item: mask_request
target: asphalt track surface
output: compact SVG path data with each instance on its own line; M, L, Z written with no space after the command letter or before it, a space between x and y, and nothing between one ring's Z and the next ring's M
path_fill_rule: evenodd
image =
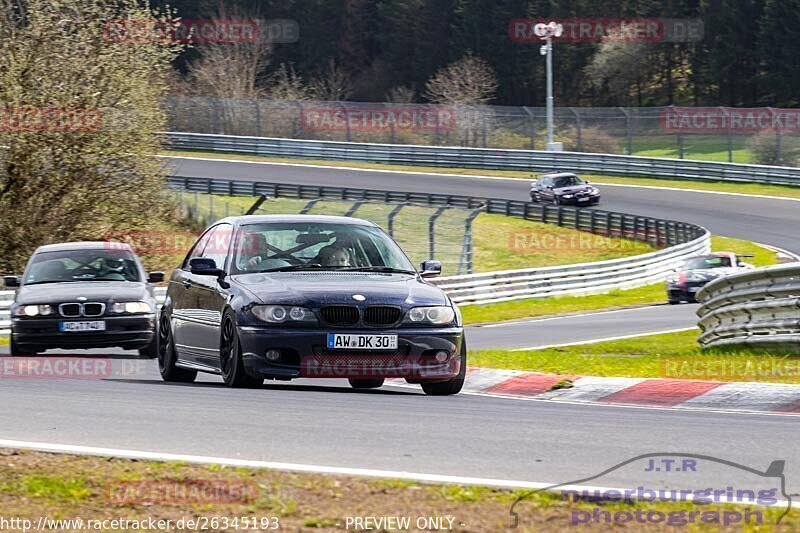
M0 388L0 438L17 440L224 457L539 482L560 483L586 478L638 454L660 452L706 454L763 470L775 459L786 459L787 493L800 493L800 430L796 418L784 416L573 404L463 394L452 397L426 397L417 389L386 386L376 391L354 392L340 381L300 380L288 384L267 382L260 390L232 390L224 387L216 376L203 376L196 385L173 385L160 382L154 361L120 360L116 364L133 363L129 371L104 379L3 379ZM800 252L800 237L793 230L798 219L796 203L680 192L607 187L602 208L700 223L719 234L752 239ZM525 199L527 182L323 170L296 167L181 160L174 171L178 175L427 191ZM534 331L530 345L550 344L550 340L578 340L577 325L613 319L617 324L600 324L604 337L631 325L632 317L623 313L560 320L542 328L526 322L504 326L524 345L530 339L525 332ZM603 486L634 487L642 483L642 472L618 471L595 483ZM740 482L741 470L717 471L708 483L717 488ZM661 307L658 312L691 314L692 306ZM469 335L496 335L499 328L480 328L483 332ZM562 332L548 337L558 326Z
M563 483L591 476L642 453L677 452L711 455L763 470L775 459L787 459L787 492L800 492L800 453L796 444L800 431L795 417L570 404L463 394L452 397L426 397L418 389L386 386L377 391L355 392L340 380L298 380L287 384L268 381L261 390L227 389L216 376L201 376L199 383L187 385L161 383L154 360L117 361L121 375L104 379L4 379L0 385L0 438L27 441L295 463L551 483ZM622 471L604 476L596 485L627 488L642 482L641 472ZM744 482L741 471L730 469L716 472L707 482L722 486Z

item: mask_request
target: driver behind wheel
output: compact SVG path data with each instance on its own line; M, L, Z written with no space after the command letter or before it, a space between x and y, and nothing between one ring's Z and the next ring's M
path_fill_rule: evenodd
M344 248L334 245L330 245L320 249L318 255L321 265L326 267L333 266L350 266L350 257L348 251Z

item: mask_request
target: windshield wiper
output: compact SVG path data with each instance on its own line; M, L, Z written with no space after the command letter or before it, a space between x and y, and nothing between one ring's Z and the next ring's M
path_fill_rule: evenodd
M410 270L398 269L393 267L385 266L366 266L364 267L343 268L342 270L350 271L363 272L373 272L392 273L415 274L415 272Z
M291 265L270 269L253 271L247 273L262 273L279 272L283 272L303 270L317 270L329 268L318 264L300 264L296 265Z

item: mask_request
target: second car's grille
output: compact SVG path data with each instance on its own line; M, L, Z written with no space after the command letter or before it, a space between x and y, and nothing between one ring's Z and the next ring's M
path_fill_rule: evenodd
M72 318L81 316L86 317L95 317L102 316L105 310L105 304L91 302L93 303L63 303L58 306L59 312L62 317Z
M101 316L104 311L104 305L100 303L87 303L83 305L83 316L88 317L94 317Z
M394 307L382 306L374 306L370 307L367 307L364 312L364 323L368 325L379 326L393 325L400 319L401 311L400 309Z
M65 304L61 304L59 307L59 311L62 316L67 317L77 317L81 316L81 304L75 303L69 303Z
M322 307L320 311L323 319L326 323L333 325L353 325L357 323L359 319L359 312L357 307L351 306L329 306L325 307Z

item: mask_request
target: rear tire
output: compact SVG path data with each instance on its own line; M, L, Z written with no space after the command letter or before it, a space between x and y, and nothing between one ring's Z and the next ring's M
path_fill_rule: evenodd
M447 381L434 383L422 383L421 386L426 395L435 396L444 396L456 394L460 392L465 381L467 362L467 357L466 340L463 340L460 353L461 363L461 367L459 373L453 378Z
M678 299L673 299L671 298L667 300L670 305L675 305L680 304L680 300Z
M159 370L163 380L167 382L193 383L198 372L191 370L180 368L175 365L176 360L176 356L169 318L167 317L166 313L162 313L162 316L158 330L157 354Z
M352 388L357 389L373 389L381 387L384 383L384 378L367 379L353 378L349 378L348 381Z
M227 311L223 317L222 325L220 333L220 360L223 380L228 387L237 388L258 388L263 385L264 379L253 377L246 373L241 354L241 346L234 318L231 312Z

